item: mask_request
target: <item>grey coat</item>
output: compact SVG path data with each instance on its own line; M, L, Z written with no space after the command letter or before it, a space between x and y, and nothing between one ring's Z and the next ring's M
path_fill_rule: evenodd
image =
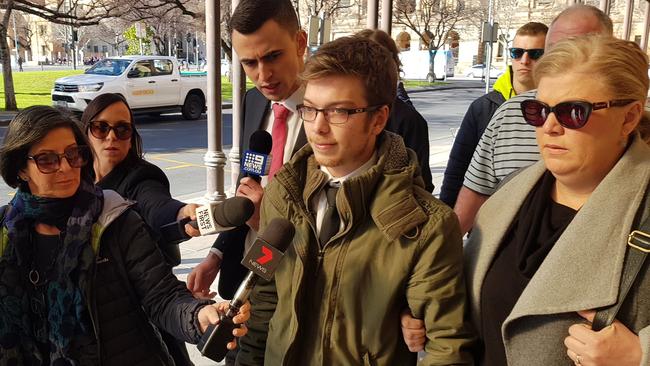
M571 325L584 321L576 311L603 307L616 303L628 234L639 225L640 220L650 215L647 205L650 176L650 148L636 135L632 144L614 167L598 186L559 239L525 289L502 326L502 333L509 365L573 365L566 352L563 342ZM480 330L480 302L481 288L487 271L510 225L527 195L545 171L544 162L540 161L513 178L491 197L480 210L471 236L465 248L465 268L473 324ZM617 318L640 337L643 354L642 365L650 365L650 276L646 275L648 266L646 261Z

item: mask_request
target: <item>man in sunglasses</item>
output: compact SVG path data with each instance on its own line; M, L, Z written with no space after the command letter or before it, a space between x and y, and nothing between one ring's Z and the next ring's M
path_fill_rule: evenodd
M459 192L463 184L463 179L471 160L474 151L490 120L498 107L513 96L518 95L535 88L532 76L532 69L536 61L543 55L545 39L548 29L546 25L536 22L529 22L518 29L514 38L510 52L512 64L506 71L494 84L493 91L478 98L471 104L464 117L453 144L444 176L443 184L441 188L440 199L448 205L454 207Z
M502 104L491 119L474 153L456 202L454 209L459 218L462 232L467 232L472 226L476 214L481 206L497 188L501 181L507 176L517 170L538 161L540 157L535 135L535 128L525 122L521 110L521 102L535 97L536 90L532 90L514 97ZM563 10L552 22L546 38L546 50L550 49L557 41L570 37L591 34L613 35L613 27L611 19L599 9L590 5L578 4Z

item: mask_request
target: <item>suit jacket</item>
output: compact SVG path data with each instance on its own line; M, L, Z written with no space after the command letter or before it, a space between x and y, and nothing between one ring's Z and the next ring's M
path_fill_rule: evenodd
M641 220L649 216L650 148L637 135L627 151L594 191L558 240L524 290L502 327L502 335L509 365L574 365L566 355L566 347L562 344L570 325L585 321L575 313L581 310L601 308L614 304L617 300L628 234L639 225ZM465 248L465 266L473 324L480 330L481 290L486 273L523 201L545 171L544 161L540 161L516 176L493 195L480 210L471 236ZM650 365L650 276L644 275L649 267L646 261L617 318L640 337L643 350L643 365Z
M385 129L398 134L404 139L405 145L415 151L419 162L426 190L432 192L434 188L429 163L429 153L428 130L427 124L423 117L411 106L396 98L390 116ZM223 255L220 278L218 288L220 296L226 299L231 298L247 273L247 269L239 264L243 258L245 238L248 232L248 227L244 225L231 231L220 234L213 246L222 251ZM241 128L242 134L240 140L241 151L246 151L249 147L250 136L256 131L262 128L269 109L270 101L264 97L258 89L254 88L246 92L243 103L243 115ZM307 143L306 133L301 125L300 131L292 152L292 156L303 146ZM238 181L243 177L240 173Z

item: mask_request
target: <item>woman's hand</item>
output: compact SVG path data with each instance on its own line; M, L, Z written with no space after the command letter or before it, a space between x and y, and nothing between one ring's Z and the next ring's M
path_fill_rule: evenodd
M198 319L200 326L201 333L204 333L210 324L219 324L220 315L227 311L230 303L226 301L215 304L207 305L200 309L198 315ZM233 330L233 336L239 338L244 336L248 330L244 323L250 318L250 303L247 301L239 310L238 314L233 319L233 323L242 325L240 327ZM237 345L234 339L226 345L229 350L234 350Z
M639 337L616 319L613 324L597 332L591 330L590 324L574 324L569 329L569 336L565 338L564 343L567 348L567 355L573 360L576 365L590 366L595 365L599 366L610 365L623 366L630 365L637 366L641 363L642 351ZM596 313L594 310L582 311L577 313L591 323Z
M177 214L177 221L187 217L190 217L191 220L196 220L196 214L195 212L199 205L193 203L187 204L180 209ZM189 223L184 226L185 231L188 235L192 237L196 237L200 236L200 231L192 226Z

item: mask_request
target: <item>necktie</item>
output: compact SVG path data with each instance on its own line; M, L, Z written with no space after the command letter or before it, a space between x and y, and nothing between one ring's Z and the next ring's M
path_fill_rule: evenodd
M336 205L336 197L339 187L333 187L328 184L324 188L327 200L327 207L324 214L319 234L319 241L322 249L328 241L339 231L340 225L340 220Z
M272 178L283 165L284 149L287 138L287 118L290 112L284 105L275 102L272 107L274 115L274 121L272 129L272 160L269 175L269 182Z

